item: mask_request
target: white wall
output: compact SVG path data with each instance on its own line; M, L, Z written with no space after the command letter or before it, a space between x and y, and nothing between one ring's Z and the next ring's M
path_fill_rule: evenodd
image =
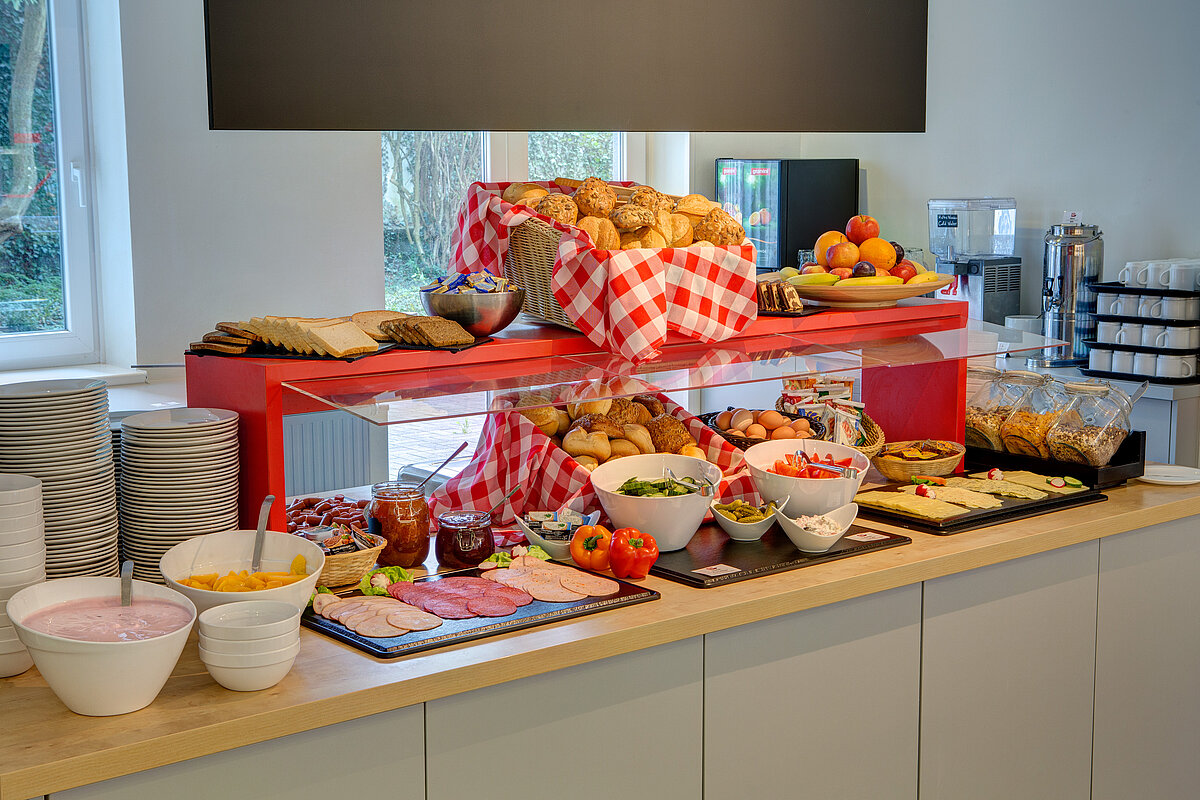
M1086 3L1053 0L930 0L926 134L692 134L692 185L696 191L712 192L715 157L858 157L866 173L865 210L880 219L886 237L906 243L928 245L926 202L930 197L1015 196L1018 209L1018 253L1025 262L1023 302L1025 312L1038 311L1043 232L1065 209L1076 210L1105 232L1105 276L1111 280L1126 260L1200 254L1200 50L1194 40L1200 25L1200 3L1195 0L1096 0ZM888 98L872 96L869 86L847 87L846 102L874 104L882 115L888 113ZM898 43L897 59L903 59L904 43Z
M370 132L225 132L208 130L203 0L120 0L120 45L124 61L124 90L136 357L141 363L181 362L183 349L218 321L267 314L326 316L383 306L383 251L380 136Z

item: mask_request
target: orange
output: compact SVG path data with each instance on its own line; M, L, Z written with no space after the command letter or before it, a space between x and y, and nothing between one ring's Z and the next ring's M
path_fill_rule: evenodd
M826 254L829 248L835 244L848 241L847 237L840 231L833 231L832 230L824 233L818 238L814 247L814 257L817 263L828 268Z
M889 270L896 264L896 249L890 242L877 237L864 240L859 247L859 259L869 262L879 270Z

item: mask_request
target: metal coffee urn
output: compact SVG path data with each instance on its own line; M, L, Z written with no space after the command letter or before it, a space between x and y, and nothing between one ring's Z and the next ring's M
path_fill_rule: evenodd
M1096 293L1092 286L1100 277L1103 260L1103 246L1102 233L1096 225L1082 224L1075 212L1064 212L1062 223L1050 227L1044 238L1044 266L1042 299L1043 335L1068 342L1068 347L1042 350L1041 357L1027 359L1030 367L1074 367L1087 365L1088 349L1083 341L1094 339L1096 328Z

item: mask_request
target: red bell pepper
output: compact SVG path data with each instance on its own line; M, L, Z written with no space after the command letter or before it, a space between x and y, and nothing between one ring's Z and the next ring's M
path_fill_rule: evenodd
M594 526L586 525L577 529L571 541L570 548L571 555L576 564L583 568L600 572L609 569L610 557L611 535L605 527L598 525Z
M647 576L651 567L657 560L659 553L656 541L652 536L642 533L634 528L621 528L613 532L610 553L610 564L613 575L619 578L641 579Z

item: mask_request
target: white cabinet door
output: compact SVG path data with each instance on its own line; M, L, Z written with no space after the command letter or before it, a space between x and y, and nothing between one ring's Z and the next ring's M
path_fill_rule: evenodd
M1192 517L1111 537L1101 540L1097 650L1093 797L1097 800L1124 800L1135 797L1171 800L1196 797L1200 792L1200 518Z
M1098 553L1098 542L1090 542L926 582L924 598L921 711L920 794L922 800L1012 800L1072 800L1089 798L1091 771L1091 743Z
M716 633L705 636L705 799L787 798L894 799L916 797L920 642L921 586L910 586Z
M702 767L702 639L694 638L426 703L427 792L428 800L463 800L474 797L490 800L615 800L667 800L700 798Z
M302 800L328 800L332 798L370 798L386 796L390 800L419 800L424 797L423 707L414 706L276 739L50 795L51 800L207 800L218 798L252 798Z

